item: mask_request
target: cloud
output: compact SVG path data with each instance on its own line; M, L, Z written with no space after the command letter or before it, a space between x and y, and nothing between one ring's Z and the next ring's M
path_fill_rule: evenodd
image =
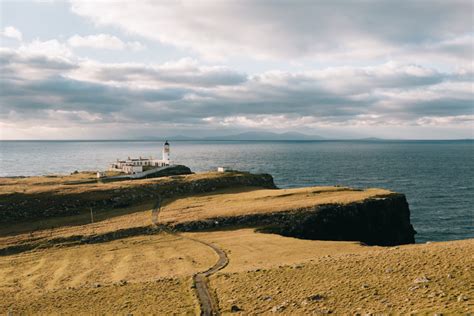
M19 30L12 26L6 26L1 33L1 35L10 38L15 39L19 41L22 41L22 34Z
M295 72L269 71L250 75L236 71L228 67L203 65L194 59L187 58L160 64L126 63L105 63L77 58L57 41L42 42L21 44L17 49L0 49L0 64L2 93L0 100L0 122L9 126L14 123L21 127L27 124L66 129L87 126L92 130L115 130L118 136L128 136L120 133L132 129L137 132L155 128L184 129L230 128L235 129L338 129L358 128L371 133L377 128L383 132L386 126L404 127L425 126L436 128L449 126L470 131L472 126L473 74L472 68L462 68L454 72L445 72L414 64L390 62L368 67L333 67ZM55 54L51 54L50 48L59 49ZM402 133L390 128L392 134Z
M198 65L197 61L189 58L185 58L174 62L169 62L159 65L149 65L137 63L104 64L93 62L87 62L81 63L81 67L76 71L71 73L70 77L82 80L93 81L99 83L106 83L118 86L128 86L146 88L154 88L166 86L187 86L208 87L226 85L233 85L241 83L248 79L246 75L222 66L206 66Z
M396 6L392 1L362 1L354 2L342 1L324 2L296 1L280 2L270 5L265 1L223 1L219 2L167 1L114 4L110 2L70 0L73 13L91 19L95 24L116 26L127 32L183 48L191 49L207 57L246 56L283 59L313 58L335 60L346 57L353 59L372 59L378 57L394 57L408 54L412 56L440 55L466 59L472 51L472 17L473 3L469 0L439 1L398 1ZM463 36L466 40L456 41Z
M142 50L146 47L140 43L136 41L130 42L125 42L115 36L107 34L99 34L95 35L82 36L76 35L69 38L67 42L70 46L75 47L84 47L98 49L123 50L127 48L135 51Z
M4 48L0 48L0 71L2 74L2 79L8 82L12 81L18 83L44 79L54 76L59 76L78 67L72 60L63 56L59 51L57 55L47 53L47 49L34 50L28 49L32 47L27 45L25 46L21 46L16 50ZM2 96L11 92L7 87L3 87L2 92ZM36 48L35 44L32 48Z
M51 58L61 59L65 60L73 57L73 54L69 48L64 44L55 39L51 40L43 41L37 39L33 41L28 43L23 43L19 46L18 51L21 54L32 56L39 56Z

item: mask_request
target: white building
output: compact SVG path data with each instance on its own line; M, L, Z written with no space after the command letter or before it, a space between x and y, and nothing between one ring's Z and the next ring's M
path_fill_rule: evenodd
M170 157L170 146L167 140L163 147L162 155L162 159L155 159L152 157L146 158L142 157L136 158L130 158L129 156L127 160L121 160L117 159L117 161L111 164L109 170L114 171L124 172L128 174L133 174L142 172L147 169L168 166L171 164Z

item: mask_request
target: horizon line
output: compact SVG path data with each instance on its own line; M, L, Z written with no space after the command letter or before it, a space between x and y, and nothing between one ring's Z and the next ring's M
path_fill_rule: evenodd
M164 137L161 139L138 138L132 139L62 139L0 139L0 142L6 141L10 142L17 141L32 141L30 142L39 141L107 141L163 141L167 140L176 141L210 141L208 142L217 141L304 141L308 142L321 141L464 141L469 140L473 142L474 138L455 138L437 139L433 138L421 139L393 138L376 138L372 137L360 138L334 138L312 139L218 139L196 138L188 137L191 139L184 139L169 137Z

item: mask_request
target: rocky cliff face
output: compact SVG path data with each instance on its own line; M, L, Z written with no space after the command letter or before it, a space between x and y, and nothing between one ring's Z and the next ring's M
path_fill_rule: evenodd
M50 217L75 215L84 212L89 212L90 208L96 210L127 207L139 203L156 200L158 195L162 197L178 197L184 195L209 192L221 189L243 186L251 186L265 188L276 188L271 175L267 174L254 174L239 172L233 172L211 177L192 177L174 176L152 180L129 180L125 182L97 184L96 182L83 184L71 185L56 187L50 191L37 193L29 193L17 192L0 196L0 223L11 223L30 220L36 220ZM66 188L75 188L70 191Z
M349 241L360 241L369 245L380 245L385 246L415 243L414 237L416 233L410 222L410 211L405 196L401 194L392 194L382 197L372 198L359 202L344 205L336 204L318 206L311 208L299 209L273 213L247 215L212 219L176 224L174 228L181 231L196 231L228 226L253 227L259 227L260 231L305 239Z
M410 222L410 211L405 196L401 194L394 194L389 196L369 199L359 203L353 203L346 205L329 205L317 208L315 211L295 216L292 220L268 228L268 231L278 233L282 235L306 239L352 241L360 241L370 245L379 245L386 246L415 243L415 231Z

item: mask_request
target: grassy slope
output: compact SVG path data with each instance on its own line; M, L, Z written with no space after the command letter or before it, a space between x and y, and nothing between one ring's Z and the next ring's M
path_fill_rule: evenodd
M348 252L333 242L320 242L333 249L332 254L326 256L312 255L309 261L305 258L305 263L275 267L282 258L274 255L274 245L265 250L267 267L273 263L273 267L263 270L242 271L247 264L230 253L230 261L240 261L237 265L212 278L211 286L216 289L222 311L229 312L232 305L236 305L248 314L269 313L275 308L289 315L332 312L336 314L373 313L439 313L460 314L474 312L474 240L448 242L385 248L364 247L365 251ZM262 247L246 243L246 247L258 257ZM297 257L305 257L300 251L306 251L298 247L296 242L293 255ZM291 250L286 250L284 255L291 258ZM315 248L322 245L314 242ZM219 237L215 237L218 243Z
M211 285L217 292L222 311L228 312L233 304L243 308L245 313L268 312L279 306L283 313L296 314L331 311L336 313L373 312L381 311L408 312L413 311L462 313L474 310L474 240L386 248L361 246L356 243L302 240L275 235L255 233L250 229L183 234L215 243L225 250L230 259L230 265L211 280ZM78 313L195 313L196 301L190 285L190 274L209 268L216 261L215 254L201 244L167 235L135 237L99 244L37 250L16 255L0 257L0 313L11 311L73 314ZM178 221L256 212L273 212L328 203L348 203L391 193L384 190L355 191L345 188L322 187L286 190L256 190L252 188L230 189L167 202L161 220ZM115 209L98 214L94 224L86 224L88 215L51 219L57 228L24 233L30 229L50 227L51 221L1 229L0 247L37 239L102 233L124 228L151 224L151 200L143 204L120 210ZM64 186L59 179L42 177L37 179L1 179L0 196L12 188L20 190L52 190L62 195L65 190L87 191L96 184ZM140 184L120 182L103 184L108 187ZM413 280L424 276L429 277L429 282L416 284ZM316 294L323 296L320 300L307 299ZM199 174L192 177L209 177L221 175ZM170 181L166 179L148 179L143 181ZM121 287L118 282L124 279L129 282Z
M171 235L162 234L154 236L135 237L99 244L47 249L0 258L0 314L9 310L41 313L60 312L69 313L94 311L147 313L152 312L168 313L172 311L192 312L195 304L190 286L190 278L192 274L206 269L213 264L217 257L211 249L199 243ZM126 280L128 284L120 286L120 280ZM171 277L175 280L165 280Z
M214 243L226 251L231 264L211 279L211 287L216 290L222 312L229 312L232 305L237 305L247 313L268 312L281 305L284 314L304 314L329 310L337 314L361 312L445 312L457 313L473 311L474 283L473 266L474 240L395 247L366 247L350 242L310 241L252 232L251 228L212 232L188 233L184 235ZM77 312L114 313L194 313L196 303L189 276L194 272L207 269L216 259L215 254L201 244L169 235L159 235L131 238L100 244L48 249L0 258L0 314L10 310L17 311L72 314ZM430 280L426 283L413 283L416 279L425 276ZM322 295L321 301L308 298L317 294ZM459 295L464 295L469 299L458 301ZM127 280L127 284L119 286L119 280Z
M43 193L48 193L65 195L73 193L89 193L99 191L106 191L112 189L120 189L125 187L130 188L136 188L141 187L147 184L159 184L164 185L179 181L188 182L205 179L214 179L234 176L236 173L227 173L209 172L167 177L132 180L119 181L102 183L98 182L94 183L86 183L90 180L96 180L96 173L88 172L83 172L76 174L52 176L41 176L18 178L0 178L0 197L12 193L24 193L28 194Z
M183 222L210 218L251 214L287 211L294 209L305 208L325 204L346 204L364 200L372 197L391 194L389 190L378 189L356 190L343 187L309 187L305 188L272 190L264 189L235 190L231 189L225 190L210 194L200 194L182 198L169 202L162 210L160 214L160 221L165 222Z
M239 187L201 194L187 196L172 200L165 200L159 218L159 222L179 222L205 219L214 217L238 215L254 213L285 211L302 207L310 207L330 203L349 203L380 195L390 194L390 191L379 189L370 189L363 191L340 187L315 187L296 189L269 190L252 187ZM21 223L0 228L0 247L10 246L22 242L28 242L75 235L89 235L103 233L133 227L139 227L151 225L151 209L154 201L148 201L141 205L137 205L123 209L110 209L95 213L95 223L87 224L90 220L89 213L80 214L75 216L52 218L31 223Z

